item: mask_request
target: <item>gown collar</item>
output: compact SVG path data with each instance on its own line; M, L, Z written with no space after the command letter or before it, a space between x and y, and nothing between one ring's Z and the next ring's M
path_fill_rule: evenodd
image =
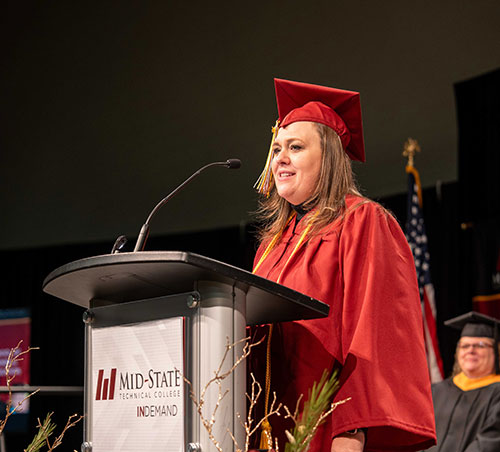
M453 383L463 391L467 391L487 386L494 383L500 382L500 375L493 374L483 377L475 379L469 378L462 372L453 377Z
M297 205L289 204L296 213L296 223L298 223L311 209L310 207L306 208L304 207L304 203L302 203Z

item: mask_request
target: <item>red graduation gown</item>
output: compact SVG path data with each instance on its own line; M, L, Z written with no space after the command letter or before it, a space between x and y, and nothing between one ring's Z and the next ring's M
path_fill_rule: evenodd
M350 401L338 407L313 440L310 451L328 451L333 437L343 432L362 427L368 428L365 451L403 451L421 450L435 443L433 409L425 353L421 310L413 258L405 238L396 220L376 203L353 196L346 196L346 216L327 226L322 233L300 247L289 263L285 265L304 229L306 222L292 220L279 242L262 263L256 274L275 281L283 270L280 283L329 304L330 312L328 318L277 324L272 340L272 377L271 388L292 411L300 394L307 398L307 392L320 377L324 369L339 368L341 387L335 397L336 401L351 397ZM250 362L250 369L263 385L265 372L265 346L261 346ZM274 436L292 424L274 416L271 420ZM267 327L263 326L254 331L254 338L267 333ZM255 262L259 260L265 249L265 244L257 251ZM279 434L281 448L286 440Z

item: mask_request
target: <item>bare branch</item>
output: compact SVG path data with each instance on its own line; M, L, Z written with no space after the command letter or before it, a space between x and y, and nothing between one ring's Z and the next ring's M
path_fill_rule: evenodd
M248 435L248 431L246 429L246 425L250 429L252 425L253 421L253 411L256 405L256 403L260 396L262 392L262 387L259 383L254 376L252 372L250 375L252 379L251 389L251 393L250 397L247 392L246 396L250 403L250 405L247 411L247 424L242 424ZM257 388L257 393L255 392Z
M280 411L282 407L282 403L279 403L277 407L275 407L276 401L276 394L277 393L273 392L273 398L268 414L258 421L252 430L251 429L249 433L251 437L261 426L263 422L273 415L280 415Z
M37 418L37 426L38 430L35 436L25 452L34 452L40 450L44 444L48 447L48 452L52 452L55 448L62 444L62 440L68 429L76 425L83 417L76 414L72 415L68 418L67 422L61 433L54 441L51 446L49 439L56 426L51 419L53 413L51 412L46 417L43 423ZM39 391L38 389L30 393L14 406L16 407L12 407L12 383L17 375L15 372L11 376L11 370L15 363L24 360L24 356L34 350L38 350L38 347L29 347L23 351L19 351L21 345L23 341L21 339L15 347L11 349L6 362L5 367L6 384L8 388L8 400L6 406L6 415L4 419L0 421L0 435L4 429L7 422L8 418L18 410L24 402Z
M62 442L63 438L67 431L68 430L76 425L79 421L83 419L83 415L72 414L74 415L69 416L65 426L60 434L60 435L55 438L53 443L50 445L48 437L47 440L48 452L52 452L55 448L62 444Z
M4 420L0 420L0 434L2 433L10 416L16 412L26 400L39 391L39 389L29 394L25 397L12 408L12 391L11 386L17 374L15 372L12 376L10 373L13 366L16 362L23 361L25 355L33 350L38 350L38 347L28 347L26 350L18 352L23 341L21 339L16 346L10 350L5 366L5 371L6 385L8 389L8 397L5 409L6 413Z
M242 452L240 448L239 447L238 443L232 432L231 432L229 428L226 429L230 436L236 448L236 451L234 452Z
M296 426L297 422L298 423L299 410L299 406L301 401L303 397L303 394L301 394L298 399L296 405L295 410L293 416L290 412L287 406L285 404L283 407L285 410L287 414L284 418L284 419L291 418Z
M37 432L34 437L32 441L26 449L24 449L24 452L38 452L47 442L48 438L53 432L56 426L51 419L53 412L47 414L43 424L38 417L37 420Z
M248 357L250 353L252 348L262 343L263 339L258 342L251 344L249 342L250 337L246 337L232 344L229 343L229 339L226 337L226 342L225 351L222 358L218 368L214 373L214 377L207 382L200 395L200 399L204 397L206 391L211 384L217 381L221 381L231 375L239 364ZM226 360L228 353L236 346L244 342L245 344L243 348L242 353L236 360L231 368L227 372L222 373L222 368Z
M347 398L342 400L331 404L329 409L321 414L321 415L317 420L313 427L306 437L302 440L300 444L307 444L315 435L318 428L322 423L338 406L343 404L351 400L351 396Z
M233 373L238 365L249 356L252 348L260 344L264 340L251 344L249 342L249 337L240 340L230 345L228 337L227 339L224 353L218 367L214 372L214 376L205 384L200 393L199 399L197 398L191 383L184 375L183 379L189 387L189 396L195 406L201 422L208 434L211 441L219 452L223 452L220 444L213 434L213 428L216 422L216 416L221 403L225 396L228 394L229 390L223 392L222 387L222 382ZM203 412L203 408L205 404L205 397L208 389L214 385L218 388L217 400L210 414L210 419L206 418ZM222 370L230 351L235 347L244 343L241 355L235 361L229 370L225 371ZM229 432L234 443L237 449L240 450L235 438L231 432ZM248 451L248 447L244 450Z
M259 429L264 421L268 420L269 416L275 415L280 416L281 402L276 408L276 393L273 391L273 399L268 414L258 421L254 427L253 411L262 392L262 388L259 382L254 377L253 372L250 375L252 379L251 390L251 395L246 394L250 405L247 411L246 423L242 423L241 418L238 413L238 417L245 430L245 452L249 450L250 439Z

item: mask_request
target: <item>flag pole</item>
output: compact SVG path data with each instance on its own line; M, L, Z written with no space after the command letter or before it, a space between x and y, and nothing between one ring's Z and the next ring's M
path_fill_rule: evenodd
M422 151L416 139L408 138L404 145L403 156L407 157L406 173L409 175L408 204L406 235L414 258L422 305L424 334L429 371L432 382L442 381L443 375L443 367L439 349L436 320L436 304L430 272L430 258L427 246L427 239L423 217L422 191L419 173L414 164L415 154Z

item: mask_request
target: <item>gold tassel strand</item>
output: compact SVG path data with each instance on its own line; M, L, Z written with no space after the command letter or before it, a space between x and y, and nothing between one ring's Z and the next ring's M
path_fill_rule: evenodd
M265 166L261 174L256 182L254 186L258 193L263 194L267 197L269 196L272 185L272 172L271 163L272 159L273 147L279 127L279 120L277 120L275 124L272 128L272 133L273 133L271 142Z

